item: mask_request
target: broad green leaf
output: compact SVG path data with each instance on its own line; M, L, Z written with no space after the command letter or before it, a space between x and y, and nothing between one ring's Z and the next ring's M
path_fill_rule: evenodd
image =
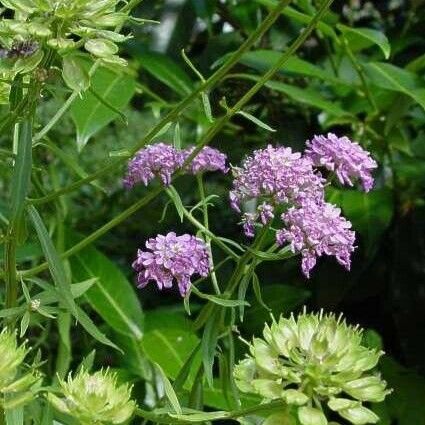
M345 82L337 78L327 71L305 60L299 58L295 56L291 56L285 63L285 64L282 68L281 72L285 74L290 73L309 76L310 77L316 78L335 84L348 84ZM281 53L277 51L267 50L256 50L245 53L242 57L241 63L254 69L261 72L267 71L269 69L280 59Z
M78 318L77 314L76 305L71 290L71 283L66 272L65 271L64 266L56 250L44 224L38 212L31 204L28 208L28 213L35 229L51 273L53 280L61 295L64 303L73 314Z
M364 65L364 68L371 82L375 85L384 89L404 93L416 101L421 107L425 109L425 85L415 74L391 64L377 62L373 62Z
M152 76L160 81L173 90L181 96L185 96L191 93L193 88L193 82L183 69L167 56L152 52L145 52L139 56L140 66L148 71Z
M337 27L344 35L349 43L350 41L355 42L357 38L364 42L357 47L368 47L373 44L377 45L380 48L384 55L385 59L389 58L391 51L391 47L387 37L382 32L368 28L350 27L346 26L340 23Z
M87 91L82 94L82 98L78 98L71 106L71 115L77 130L77 145L80 151L92 136L112 121L117 117L117 113L102 102L91 92ZM136 84L134 78L122 72L104 67L99 67L91 78L91 86L95 92L100 94L105 101L117 110L122 111L132 98L135 92ZM88 68L87 62L82 62L82 66Z
M390 223L393 213L393 198L391 192L384 189L376 190L366 193L354 190L345 190L331 189L329 201L338 204L342 209L345 216L353 223L353 229L359 232L363 238L368 252L376 247L377 242Z
M190 323L185 317L183 313L169 312L163 309L159 309L154 312L146 312L146 324L145 333L141 344L144 352L151 361L159 364L167 376L172 379L176 379L181 369L195 348L199 343L199 339L195 333L190 330ZM199 365L199 355L194 363L194 366Z
M143 317L143 313L132 284L127 280L121 271L116 265L100 252L91 246L82 250L71 259L71 267L73 275L77 280L96 278L98 279L96 283L88 289L85 295L91 305L95 310L115 331L139 340L142 336Z

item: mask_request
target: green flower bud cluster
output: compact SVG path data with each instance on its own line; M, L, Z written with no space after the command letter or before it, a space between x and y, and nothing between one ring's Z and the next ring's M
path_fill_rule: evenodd
M125 384L121 385L117 385L117 380L116 375L107 370L101 370L92 374L82 369L73 377L69 375L66 381L60 379L60 384L63 396L59 397L51 393L48 394L48 398L51 403L56 409L77 419L82 425L107 424L121 424L127 420L132 416L135 409L135 403L131 398L131 387Z
M34 391L40 381L40 375L34 370L29 370L23 364L28 351L24 344L18 345L15 334L4 329L0 334L0 356L1 360L0 367L0 383L1 403L2 407L10 409L30 401L34 396Z
M126 64L125 60L117 56L118 48L116 44L128 38L113 29L120 26L129 18L127 14L117 10L118 0L2 0L2 5L14 11L14 19L3 19L0 23L0 42L2 46L2 57L23 61L28 72L27 62L31 60L32 67L39 65L43 55L43 46L58 51L62 56L81 47L97 58L109 63Z
M379 420L378 416L361 403L366 402L381 402L390 391L386 388L386 384L377 373L372 372L383 352L362 346L362 330L348 325L341 317L337 318L332 314L309 314L305 312L296 318L292 315L289 319L281 318L277 323L274 319L271 326L266 325L263 333L264 339L255 338L250 346L250 354L235 367L234 375L237 386L243 392L259 394L265 401L281 400L296 409L299 422L303 425L327 425L328 421L325 415L326 411L333 411L355 425L375 423Z

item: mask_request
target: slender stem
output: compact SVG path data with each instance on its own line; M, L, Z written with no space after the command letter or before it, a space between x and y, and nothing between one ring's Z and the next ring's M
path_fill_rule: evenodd
M290 0L281 0L265 19L250 36L228 60L213 74L203 83L198 86L195 90L184 99L172 110L155 125L141 141L137 143L130 149L129 154L131 156L144 146L153 140L156 135L170 122L175 122L182 111L196 100L201 93L212 89L216 84L220 82L223 78L239 61L242 57L264 34L273 24L280 15L281 11L290 3ZM31 201L37 204L48 202L58 197L75 190L81 186L93 180L109 173L118 167L128 159L123 157L111 162L102 169L85 178L78 181L60 190L38 199Z
M198 174L196 177L197 179L198 187L200 198L202 202L202 206L204 226L209 231L209 227L208 206L206 200L202 174ZM205 235L207 249L209 257L210 268L211 272L211 279L216 295L221 293L218 283L215 271L212 251L211 246L211 239L209 235Z
M165 189L161 186L156 188L118 215L84 239L79 242L71 248L59 255L62 259L67 258L75 254L118 225L148 203ZM35 275L48 268L47 262L43 263L30 269L19 272L17 276L26 277Z
M377 113L379 112L376 102L369 88L365 75L362 65L359 62L354 55L349 45L349 44L343 35L343 43L344 49L351 63L355 69L361 81L363 87L364 93L374 112Z
M238 261L240 257L230 248L222 241L218 238L207 228L200 222L183 206L182 211L184 216L196 227L200 230L225 252L230 255L234 259ZM169 189L166 189L166 193L170 198L173 202L173 196Z

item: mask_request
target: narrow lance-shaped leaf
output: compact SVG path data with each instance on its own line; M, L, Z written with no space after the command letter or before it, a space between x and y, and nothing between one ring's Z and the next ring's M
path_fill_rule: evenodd
M72 313L75 316L77 312L76 305L73 298L71 290L71 284L65 271L64 267L45 226L38 212L34 206L30 205L28 208L28 213L35 229L51 273L54 282L61 294L63 298L64 303Z
M18 125L18 138L17 155L12 177L11 210L10 222L16 226L23 213L25 202L29 189L32 165L32 123L30 119L26 119L22 123Z

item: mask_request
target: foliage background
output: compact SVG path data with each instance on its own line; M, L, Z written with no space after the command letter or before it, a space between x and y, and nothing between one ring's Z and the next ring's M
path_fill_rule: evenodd
M370 330L366 334L371 345L383 345L388 355L381 363L383 374L395 391L384 404L374 407L382 416L381 424L425 425L425 215L424 193L425 185L425 37L425 4L422 0L365 2L354 0L334 3L321 28L307 41L294 60L254 97L245 110L277 130L273 133L238 115L211 143L228 154L231 164L238 164L246 154L269 143L279 143L301 150L307 138L326 131L351 135L369 149L381 165L377 174L377 188L368 195L348 190L333 190L329 199L340 205L358 233L356 253L350 274L331 261L321 260L309 282L300 273L298 259L284 263L265 263L259 271L263 300L277 314L295 311L305 304L311 310L323 309L344 313L348 320ZM51 141L57 143L63 153L62 160L45 149L37 150L38 161L45 166L38 177L54 189L102 168L107 155L116 156L143 136L157 120L199 83L180 55L182 47L204 76L210 75L215 64L235 49L254 30L274 1L169 0L141 3L135 14L161 23L132 27L134 37L123 47L130 64L127 75L118 77L105 71L95 74L94 86L118 109L122 110L128 123L87 97L77 101L71 111L50 134ZM107 335L125 349L124 356L99 344L76 329L70 331L75 351L71 353L60 329L42 340L43 331L34 326L29 335L52 358L61 359L63 371L82 360L96 346L95 366L111 366L135 383L136 395L149 405L156 396L154 384L150 385L141 351L160 364L171 379L177 376L179 362L184 362L199 339L195 332L190 331L181 300L175 291L158 292L153 284L138 294L143 310L144 330L143 351L128 338L128 329L118 319L107 295L115 297L127 316L141 326L142 314L131 295L116 289L118 281L125 287L135 279L130 266L136 252L148 237L168 231L194 231L188 222L180 224L178 216L162 195L132 216L70 260L69 267L76 282L98 275L110 294L91 288L86 297L86 310ZM80 236L90 234L148 192L142 185L129 192L122 187L123 168L46 208L57 243L64 249ZM270 67L276 57L299 32L303 23L284 13L264 38L234 69L233 74L209 94L214 116L222 112L218 103L223 96L231 105L253 85L247 74L254 77ZM246 242L227 198L232 177L212 174L207 177L207 194L217 194L211 213L212 231L242 243ZM179 119L182 146L192 144L208 124L201 103L190 106ZM249 294L252 305L239 329L245 338L259 332L270 314ZM197 204L199 198L192 178L184 177L175 182L185 206ZM391 52L384 39L373 42L337 27L337 23L351 27L370 28L387 35ZM49 120L65 98L47 96L42 105L40 127ZM36 241L31 240L20 248L19 257L31 264L42 255ZM204 398L209 406L220 407L225 401L219 390L205 389ZM292 3L293 10L306 14L315 9L315 1L299 0ZM90 128L87 113L97 107L98 128ZM159 139L171 141L175 136L175 122ZM80 141L88 143L80 153L75 143L75 127ZM345 34L354 62L341 44ZM224 267L219 276L225 281L229 271ZM338 43L326 31L337 33ZM245 347L236 346L237 358ZM31 319L36 325L41 319L34 315ZM198 307L193 299L192 312Z

